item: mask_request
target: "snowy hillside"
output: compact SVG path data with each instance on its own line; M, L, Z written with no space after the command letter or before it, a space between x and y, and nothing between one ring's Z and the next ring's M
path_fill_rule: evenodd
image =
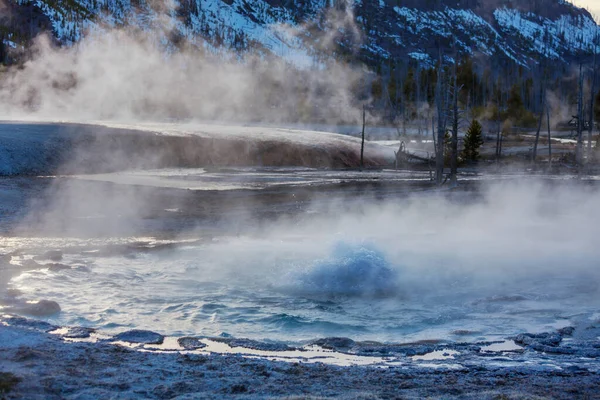
M32 6L46 18L54 36L63 43L71 44L81 39L87 32L129 26L157 33L161 42L174 48L183 40L212 52L218 52L221 47L234 49L239 52L264 52L274 54L302 66L309 66L324 57L358 53L362 59L379 61L404 56L430 64L436 59L439 46L447 46L456 39L457 50L463 54L506 57L524 66L537 61L542 54L553 60L567 60L577 53L590 51L600 29L588 13L561 0L542 0L535 2L514 1L507 5L501 2L488 1L485 6L471 6L469 2L437 2L435 7L420 2L383 0L295 0L289 1L267 0L174 0L170 2L157 2L145 0L17 0L16 9Z
M186 125L174 124L86 124L1 122L0 127L0 176L27 175L52 175L58 173L88 173L109 172L140 168L193 168L222 166L273 167L281 166L346 168L360 166L360 139L332 133L303 130L205 124ZM384 166L393 165L394 153L392 148L366 142L364 160L366 166Z

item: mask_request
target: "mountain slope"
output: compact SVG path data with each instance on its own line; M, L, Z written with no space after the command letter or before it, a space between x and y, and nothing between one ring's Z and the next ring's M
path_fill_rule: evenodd
M5 44L24 43L28 33L35 34L48 27L59 42L71 44L80 40L85 32L130 26L146 31L160 31L162 42L176 46L184 41L214 52L223 47L241 52L252 51L273 53L296 64L308 65L323 57L357 57L374 62L408 56L429 65L436 61L439 47L452 48L459 53L485 57L500 56L524 66L534 63L542 57L557 61L568 61L581 52L590 52L599 29L590 14L562 0L493 0L489 1L465 0L455 1L433 0L254 0L175 0L171 3L151 0L15 0L6 0L2 21ZM24 20L30 24L29 32L23 32Z

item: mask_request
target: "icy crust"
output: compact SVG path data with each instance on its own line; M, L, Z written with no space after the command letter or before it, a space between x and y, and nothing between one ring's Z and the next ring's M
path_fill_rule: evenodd
M288 396L319 396L345 398L388 398L392 395L407 398L497 398L501 396L539 396L555 398L594 397L600 390L598 327L593 324L540 334L525 334L511 340L488 343L417 343L398 345L354 341L347 338L328 338L315 341L298 348L241 339L175 338L165 337L162 344L146 344L137 339L155 338L161 335L148 331L125 332L120 336L106 337L94 331L87 339L73 338L68 335L82 328L58 328L45 323L4 314L0 319L0 372L21 380L7 393L7 398L215 398L239 394L241 398L282 398ZM569 352L538 351L536 344L558 350L569 348ZM135 342L123 340L129 335Z

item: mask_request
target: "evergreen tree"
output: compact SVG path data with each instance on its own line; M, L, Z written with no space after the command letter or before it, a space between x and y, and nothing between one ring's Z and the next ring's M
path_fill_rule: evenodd
M479 149L483 142L483 131L482 126L477 120L473 120L470 125L466 133L464 138L463 145L462 158L467 162L473 162L478 160L480 156L479 153Z
M515 121L519 121L522 117L525 109L519 86L515 84L512 86L507 103L507 109L508 117Z

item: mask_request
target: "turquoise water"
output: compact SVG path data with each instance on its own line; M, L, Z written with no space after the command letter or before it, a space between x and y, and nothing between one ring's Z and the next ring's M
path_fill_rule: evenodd
M228 238L199 246L182 244L167 250L101 258L91 254L65 254L63 262L81 267L58 271L43 269L28 272L14 279L9 285L22 291L24 297L32 299L51 299L60 303L63 312L46 320L62 325L91 326L111 333L134 328L149 329L171 335L229 336L292 342L300 342L323 337L344 336L359 340L402 342L430 339L449 340L474 340L503 337L521 332L542 331L568 325L575 319L597 312L598 286L588 274L538 274L535 279L524 280L510 275L489 280L460 270L449 272L449 264L437 263L424 252L422 262L430 263L416 271L395 254L372 242L332 241L328 243L310 238L279 239L275 244L272 239Z

